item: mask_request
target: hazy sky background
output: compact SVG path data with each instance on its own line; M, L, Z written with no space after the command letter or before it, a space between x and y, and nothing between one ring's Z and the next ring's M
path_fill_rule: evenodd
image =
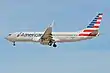
M110 32L109 34L110 28L110 1L108 0L1 0L0 3L0 36L1 34L0 39L1 44L0 49L0 73L110 73ZM82 42L68 43L58 44L58 48L53 48L46 46L41 45L37 43L18 43L17 42L16 47L13 47L11 43L4 39L10 32L23 31L44 31L44 29L53 21L51 20L55 20L56 24L53 30L56 31L77 31L82 29L86 27L88 24L98 12L102 12L104 13L103 22L102 20L100 31L102 35L98 37L91 40L81 41Z

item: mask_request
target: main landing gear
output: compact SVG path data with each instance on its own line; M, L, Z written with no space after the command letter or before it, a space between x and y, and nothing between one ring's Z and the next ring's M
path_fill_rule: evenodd
M54 45L53 46L53 47L57 47L55 40L54 42L51 41L47 44L50 46Z

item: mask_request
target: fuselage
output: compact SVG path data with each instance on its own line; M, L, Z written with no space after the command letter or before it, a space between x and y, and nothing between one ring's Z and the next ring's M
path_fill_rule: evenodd
M84 40L91 39L97 36L99 36L99 29L102 18L103 13L99 13L89 24L90 25L86 25L88 26L82 30L81 30L77 32L54 32L53 33L52 28L54 24L54 22L53 22L48 26L44 32L17 32L9 34L6 38L8 40L12 42L13 42L14 47L15 46L15 42L40 42L40 44L52 46L53 44L53 48L54 47L58 46L56 44L56 42L74 42Z
M39 42L40 37L42 36L44 32L14 32L16 33L11 33L5 38L12 42L15 42L13 41L18 42ZM82 40L90 39L96 36L79 36L79 33L81 32L52 32L52 36L55 41L58 42L74 42Z

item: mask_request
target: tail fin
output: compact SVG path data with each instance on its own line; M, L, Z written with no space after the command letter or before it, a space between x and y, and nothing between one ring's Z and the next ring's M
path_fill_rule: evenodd
M83 29L79 35L81 36L82 34L82 36L87 35L85 36L89 35L95 31L98 31L100 26L101 21L102 19L103 13L99 13L92 21L85 29ZM98 34L98 33L97 32L97 34ZM95 35L96 35L96 34L95 33Z
M103 13L99 13L92 21L87 27L88 28L99 28L102 18Z

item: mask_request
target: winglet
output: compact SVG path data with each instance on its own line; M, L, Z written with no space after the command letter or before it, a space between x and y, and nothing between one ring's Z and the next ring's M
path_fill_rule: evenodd
M53 27L55 25L55 21L53 20L51 24L50 23L49 27Z

